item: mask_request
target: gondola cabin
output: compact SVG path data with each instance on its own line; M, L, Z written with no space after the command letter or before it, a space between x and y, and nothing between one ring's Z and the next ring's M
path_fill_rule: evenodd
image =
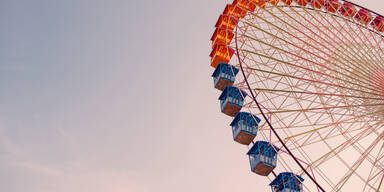
M250 2L262 8L263 8L265 7L267 2L274 5L277 5L280 0L250 0ZM290 0L291 2L294 0Z
M249 157L251 169L254 173L264 176L266 176L270 174L276 166L277 162L277 153L279 150L268 142L264 141L257 141L249 151L247 154Z
M326 0L312 0L311 6L315 8L320 9L324 6L325 6L326 2Z
M234 117L241 109L243 105L244 99L246 95L247 94L243 91L240 91L240 89L236 87L232 86L226 86L223 91L219 98L220 102L221 110L226 115Z
M295 1L298 5L303 6L303 7L307 5L308 1L306 0L295 0Z
M238 112L230 125L231 126L232 126L233 137L235 141L241 144L248 145L251 143L256 136L258 131L258 126L261 120L260 118L256 117L256 116L246 112Z
M279 2L279 0L269 0L268 2L274 5L277 5Z
M283 2L287 5L292 5L290 4L294 1L292 0L280 0Z
M215 32L214 33L211 38L212 44L212 48L214 48L216 44L223 44L228 45L232 40L234 36L234 33L232 31L222 28L216 28Z
M372 21L373 17L369 11L367 10L362 8L362 10L361 8L355 16L355 19L361 23L365 25L369 24Z
M234 54L234 50L228 46L223 44L216 44L213 49L210 55L211 59L211 66L216 68L219 63L229 63L230 60L233 54Z
M255 4L250 1L252 0L234 0L232 4L233 5L241 8L241 9L253 12L255 10L256 6Z
M267 0L250 0L250 2L254 4L263 8L265 7L266 3Z
M238 22L238 19L233 16L234 15L229 15L221 14L216 24L215 25L216 28L224 28L233 31L236 26Z
M341 14L346 17L353 17L357 12L357 11L354 5L350 3L346 2L345 1L339 10L340 14Z
M375 30L377 30L379 32L384 32L384 18L380 16L376 16L372 23L371 24Z
M272 192L302 192L303 190L302 182L305 180L300 176L289 172L282 172L284 173L280 173L269 185L271 186L272 190Z
M337 0L328 0L328 1L325 6L327 10L328 11L332 13L336 13L339 9L341 5L341 3Z
M235 6L231 4L227 4L227 5L223 13L224 15L228 15L233 16L237 19L245 17L245 16L247 12L247 11L239 7Z
M223 90L226 86L230 86L234 84L235 78L239 71L237 68L229 64L225 63L219 63L212 75L214 83L214 86L216 89Z

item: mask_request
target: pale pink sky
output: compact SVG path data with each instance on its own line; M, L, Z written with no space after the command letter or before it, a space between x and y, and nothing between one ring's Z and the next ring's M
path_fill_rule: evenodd
M233 142L229 124L232 120L219 112L218 91L214 89L210 75L213 70L209 65L210 39L217 18L229 1L223 0L205 1L201 0L187 1L167 0L157 1L91 0L34 0L1 0L0 6L0 191L5 192L174 192L201 192L268 191L268 179L251 173L246 153L248 149ZM378 0L353 1L384 14L384 2Z

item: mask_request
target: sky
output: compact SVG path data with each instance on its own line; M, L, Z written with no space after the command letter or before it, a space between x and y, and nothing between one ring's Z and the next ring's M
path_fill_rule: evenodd
M0 0L0 191L9 192L106 192L171 192L175 191L196 192L268 191L268 179L251 173L246 153L247 148L233 142L229 124L232 119L221 114L218 101L219 92L215 90L210 76L213 70L209 65L210 39L217 19L229 0L191 1L180 0L144 1L110 0ZM384 15L384 2L377 0L355 1Z

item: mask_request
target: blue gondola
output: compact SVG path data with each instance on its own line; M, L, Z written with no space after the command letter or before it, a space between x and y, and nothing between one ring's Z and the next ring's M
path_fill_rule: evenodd
M269 185L271 186L272 190L272 192L302 192L303 190L302 182L305 180L300 176L294 174L290 172L282 172L284 173L280 173Z
M249 157L250 162L251 170L257 174L264 176L266 176L270 174L276 166L277 162L277 153L279 149L273 146L268 142L264 141L257 141L249 151L247 154Z
M232 86L226 86L219 98L221 107L221 111L225 114L233 117L240 111L243 105L244 99L246 95L247 94L243 91L240 91L240 89L236 87Z
M234 84L235 78L239 70L235 67L226 63L219 63L212 75L214 81L214 85L216 89L223 90L226 86L230 86Z
M248 145L251 143L257 134L258 130L258 125L261 120L257 117L256 116L246 112L238 112L230 125L231 126L232 126L233 137L235 141L241 144Z

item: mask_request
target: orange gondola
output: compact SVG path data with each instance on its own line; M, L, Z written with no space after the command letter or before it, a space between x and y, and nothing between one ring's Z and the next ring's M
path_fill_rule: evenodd
M247 11L244 10L239 7L229 4L228 3L223 13L225 15L232 16L236 18L237 19L242 18L246 15Z
M219 64L217 63L229 63L229 61L234 53L234 50L226 45L220 44L216 44L213 49L210 55L211 59L211 66L217 68L215 67Z
M283 2L288 5L292 5L290 4L294 1L292 0L280 0Z
M234 30L234 29L236 26L238 22L238 18L237 20L234 16L226 15L222 14L219 18L215 26L217 28L224 28L230 30Z
M301 6L306 6L308 3L308 1L306 0L295 0L296 3Z
M232 5L242 8L243 10L252 11L253 13L254 9L255 11L256 5L257 4L251 3L251 1L247 0L234 0L232 4Z
M230 30L223 28L216 28L215 32L214 33L211 38L212 43L212 47L213 49L216 44L223 44L228 45L232 40L234 36L234 33Z

